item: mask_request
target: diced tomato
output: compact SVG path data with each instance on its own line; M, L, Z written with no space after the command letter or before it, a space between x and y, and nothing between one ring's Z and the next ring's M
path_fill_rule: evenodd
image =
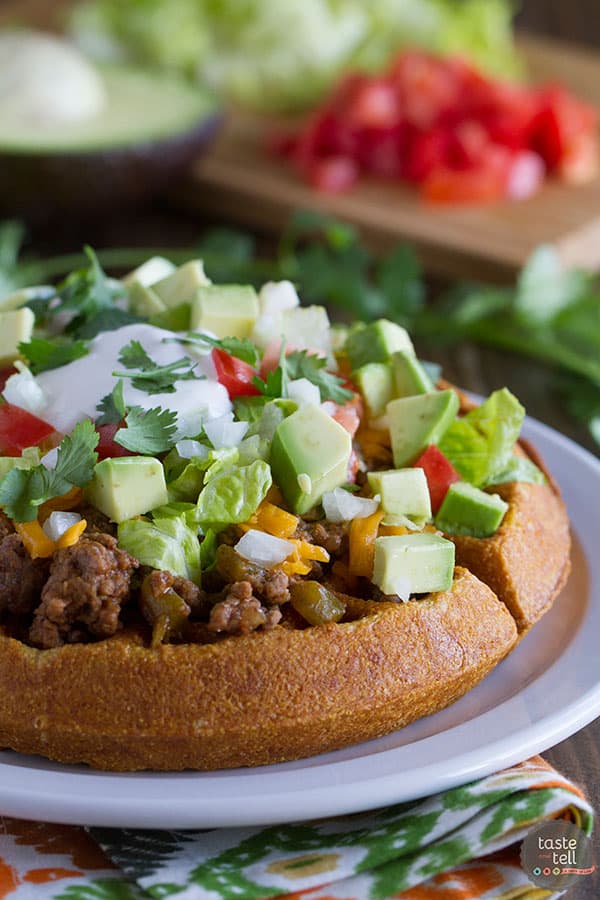
M583 133L572 139L559 164L559 173L565 182L572 184L583 184L587 183L597 176L600 170L600 165L598 141L595 134Z
M397 123L399 115L399 98L392 84L384 78L373 78L363 80L356 88L353 95L348 101L347 119L355 126L362 128L388 128Z
M366 128L361 131L361 135L357 158L360 165L368 171L385 178L399 178L403 176L404 158L406 152L409 129L404 123L400 122L389 128Z
M546 89L540 93L539 112L534 125L533 146L540 154L550 169L558 169L562 160L570 154L571 148L581 140L582 135L594 136L597 123L597 113L591 106L581 101L563 88L555 86Z
M462 91L464 66L460 60L449 60L418 52L408 52L399 56L391 68L390 77L397 89L404 118L419 129L427 129L439 123L448 112L455 108Z
M25 447L37 446L55 434L54 428L49 424L31 413L13 404L3 403L0 407L0 453L6 456L20 456Z
M420 183L433 173L447 166L451 140L451 135L446 129L441 127L425 131L414 130L407 140L407 149L404 164L404 176L415 183Z
M211 352L212 360L215 367L217 379L226 389L230 397L259 395L260 391L253 385L253 380L257 375L256 370L249 364L231 355L219 348L214 348Z
M114 441L115 434L120 428L124 426L124 422L113 424L96 425L96 430L99 435L99 441L97 447L97 451L99 460L135 455L133 452L127 449L120 444Z
M430 493L432 512L436 515L451 484L461 479L459 474L444 454L434 445L430 445L413 464L414 467L419 467L424 469Z
M477 204L495 202L506 196L508 180L514 155L500 147L494 146L489 148L486 159L476 166L461 170L443 167L433 170L425 180L422 187L422 197L429 202L439 204Z
M309 168L309 183L318 190L329 193L339 193L347 190L352 187L358 178L359 168L357 164L350 156L331 156L315 160Z
M490 139L486 129L483 124L473 119L468 119L457 125L452 134L450 153L452 165L457 168L462 169L480 165L484 161L490 146Z
M360 416L355 404L351 403L343 405L338 405L335 411L331 417L336 421L353 437L356 433L360 424Z

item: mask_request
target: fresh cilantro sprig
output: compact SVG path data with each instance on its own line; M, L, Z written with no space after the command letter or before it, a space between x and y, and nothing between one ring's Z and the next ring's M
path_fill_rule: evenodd
M18 346L19 353L25 358L33 375L62 366L87 355L89 351L86 341L80 340L69 342L53 341L35 337L26 342L20 342Z
M91 480L97 458L96 448L99 436L91 420L84 420L76 425L71 435L65 437L59 446L55 469L48 469L42 464L29 469L12 469L0 482L0 505L8 516L18 522L32 522L37 516L39 506L48 500L67 494L73 487L83 487Z
M157 407L145 411L141 406L131 407L128 411L123 396L123 381L119 380L111 393L103 397L97 407L101 414L96 421L97 425L119 424L123 421L124 425L116 431L113 440L130 451L138 454L155 455L167 451L172 447L177 425L177 416L175 412Z
M286 357L287 372L290 379L297 379L304 378L316 385L319 389L322 402L329 400L342 405L352 399L354 395L352 391L344 387L344 380L327 369L327 362L324 358L305 351L294 351Z
M256 368L260 362L260 355L257 347L253 342L248 339L242 339L235 337L227 337L220 339L214 338L205 334L197 332L190 332L186 335L177 337L178 342L184 344L202 344L211 346L222 350Z
M268 372L264 380L257 376L252 379L254 385L263 396L268 399L287 398L287 388L290 378L288 372L288 366L286 352L286 342L282 340L280 350L278 366L273 370Z
M135 453L149 455L156 455L167 451L172 447L177 424L177 417L175 412L157 407L147 410L135 405L130 409L125 417L125 427L119 428L113 439L122 446Z
M153 361L138 340L133 340L122 349L119 356L119 361L125 368L138 371L122 372L112 372L114 376L120 378L130 378L133 387L149 394L166 393L175 393L175 387L174 382L182 380L202 380L205 376L197 376L194 371L196 364L187 356L168 364L160 365Z

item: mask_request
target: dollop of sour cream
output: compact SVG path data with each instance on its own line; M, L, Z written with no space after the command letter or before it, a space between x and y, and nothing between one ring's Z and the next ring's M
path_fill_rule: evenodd
M132 386L130 378L123 378L123 395L126 407L139 406L145 409L159 407L176 412L180 426L187 422L198 422L199 412L206 421L225 415L232 409L227 391L217 380L210 355L178 341L175 333L146 324L135 323L116 330L99 334L90 344L88 355L65 365L39 374L36 379L47 400L45 408L39 415L59 432L69 433L80 420L99 417L97 407L101 399L111 393L119 379L111 373L129 371L118 361L121 350L133 340L138 341L153 361L160 365L166 365L187 356L196 364L194 374L205 377L200 380L174 380L174 393L148 393Z
M37 32L15 30L0 34L0 120L7 131L10 124L35 124L42 127L60 126L93 118L103 110L107 102L106 90L101 76L91 63L70 43L54 36Z

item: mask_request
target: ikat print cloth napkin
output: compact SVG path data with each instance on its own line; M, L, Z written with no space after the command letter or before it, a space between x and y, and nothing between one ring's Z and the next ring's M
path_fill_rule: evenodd
M146 900L153 897L180 900L259 900L278 896L286 900L545 900L561 895L532 885L520 865L519 841L536 825L551 818L567 817L590 835L593 825L594 812L580 790L538 756L494 775L416 802L344 817L275 826L198 831L161 831L85 828L23 821L0 816L0 900Z

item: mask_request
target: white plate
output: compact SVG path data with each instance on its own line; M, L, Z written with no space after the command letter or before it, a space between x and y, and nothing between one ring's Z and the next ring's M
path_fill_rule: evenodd
M551 611L486 680L449 708L381 739L325 755L276 766L205 773L148 774L105 774L8 752L0 752L0 813L28 818L77 824L156 828L212 827L271 823L350 813L427 795L485 775L544 750L576 732L600 714L600 556L597 543L600 532L600 462L572 442L542 424L529 420L523 433L537 444L563 491L575 533L572 577Z

